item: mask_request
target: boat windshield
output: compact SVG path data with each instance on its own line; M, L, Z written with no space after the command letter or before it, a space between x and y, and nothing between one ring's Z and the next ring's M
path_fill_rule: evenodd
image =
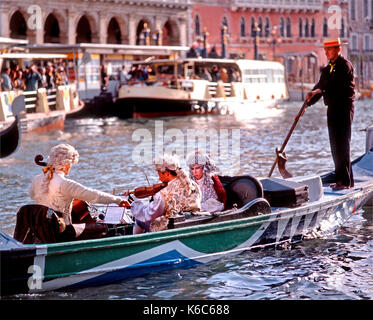
M234 62L202 61L190 61L187 60L183 61L179 61L175 62L171 61L154 62L144 65L138 65L133 69L146 69L148 77L146 81L148 84L160 82L165 82L177 80L206 80L210 82L216 82L220 80L226 83L235 82L241 82L242 78L242 74L238 65Z

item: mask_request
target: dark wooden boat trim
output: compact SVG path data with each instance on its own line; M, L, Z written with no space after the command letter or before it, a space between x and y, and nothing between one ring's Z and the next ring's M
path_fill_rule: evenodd
M67 112L66 115L66 119L72 119L81 118L89 115L88 105L83 101L81 100L79 100L79 106L76 108Z
M20 136L18 121L17 117L15 117L15 119L8 128L0 132L0 157L3 158L8 156L14 152L17 148L19 144Z
M170 99L151 97L152 98L144 97L139 98L135 97L127 97L125 98L118 98L115 102L114 115L120 118L158 117L167 116L182 116L194 114L207 113L216 113L219 111L215 108L208 112L207 101L187 99Z

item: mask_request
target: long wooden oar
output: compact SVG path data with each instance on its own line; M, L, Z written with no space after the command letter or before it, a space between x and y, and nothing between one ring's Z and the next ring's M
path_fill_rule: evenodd
M309 102L305 101L302 106L300 110L296 116L292 126L289 131L279 151L276 147L276 158L273 164L269 173L268 177L272 177L271 176L277 164L278 162L279 164L279 170L280 168L280 162L281 164L281 168L280 172L283 177L286 178L291 177L291 175L285 168L285 163L287 159L284 150L300 118L303 114Z

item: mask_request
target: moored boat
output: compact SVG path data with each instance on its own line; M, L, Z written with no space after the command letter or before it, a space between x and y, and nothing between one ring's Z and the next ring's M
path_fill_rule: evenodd
M0 132L0 158L3 158L8 156L14 152L17 148L19 144L20 135L19 128L19 122L16 116L14 120L7 128L6 128Z
M54 130L63 130L66 117L72 117L76 114L84 109L84 104L79 98L75 84L69 84L65 85L61 85L53 89L40 88L34 91L13 90L0 92L0 130L6 129L14 120L14 116L18 115L20 131L25 132L40 132ZM34 54L21 52L23 53L0 53L0 63L5 65L16 64L22 67L34 61L52 61L56 59L66 58L66 55L60 54L38 53ZM13 110L12 102L19 96L24 96L23 110Z
M192 215L188 213L174 217L170 222L168 230L137 235L126 234L91 240L85 240L63 243L34 244L24 245L1 232L1 281L2 295L21 292L33 292L99 285L166 269L197 265L215 260L223 255L237 253L255 248L260 248L298 240L308 236L326 235L335 231L341 226L364 205L373 198L373 128L367 131L367 152L354 162L355 187L349 189L334 191L318 176L299 177L288 179L259 179L260 183L248 176L234 177L220 177L230 200L229 208L225 211L214 215ZM248 188L255 188L258 193L254 199L245 198ZM276 195L288 189L295 190L295 201L289 193L276 199ZM124 227L131 227L128 222ZM271 187L277 184L281 187Z
M163 59L137 62L133 64L131 78L119 88L114 110L117 116L121 118L138 117L150 117L183 115L203 113L231 113L251 110L250 106L258 103L269 106L275 105L276 103L289 97L285 81L283 65L277 62L269 61L218 59L207 59L187 58L185 59Z

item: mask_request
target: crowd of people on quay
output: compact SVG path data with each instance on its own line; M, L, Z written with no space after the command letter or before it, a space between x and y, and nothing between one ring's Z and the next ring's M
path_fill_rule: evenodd
M6 66L2 69L0 77L0 91L22 90L25 91L35 91L40 88L53 89L61 85L65 85L70 84L66 72L66 68L61 64L54 64L49 62L43 66L39 64L38 65L34 63L29 66L27 66L23 69L18 66L20 65L15 65L11 67Z

